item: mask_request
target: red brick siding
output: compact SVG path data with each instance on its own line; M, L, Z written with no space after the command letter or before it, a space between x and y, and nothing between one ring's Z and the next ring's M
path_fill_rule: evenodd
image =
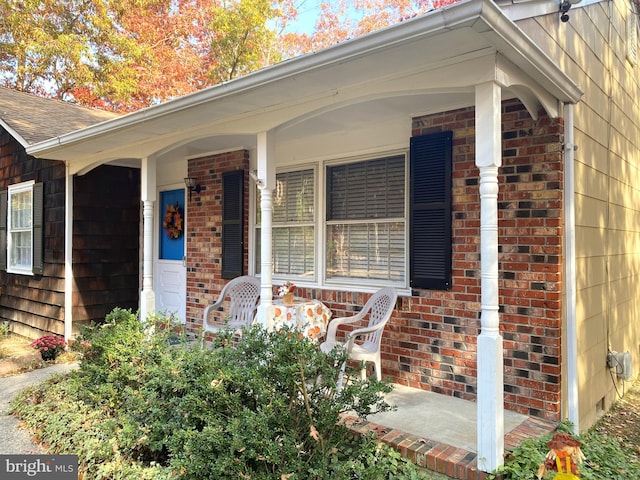
M243 169L248 173L249 165L249 152L243 150L189 160L188 175L197 179L201 187L201 194L193 193L188 205L186 222L187 250L187 284L186 315L188 330L192 333L199 334L202 323L202 317L205 306L217 299L219 292L228 281L221 278L222 272L222 236L222 173ZM248 174L245 174L244 239L248 234ZM247 242L245 242L244 263L244 270L247 271L248 259Z
M562 227L562 122L542 116L535 122L520 103L507 101L503 106L503 165L499 172L499 228L500 324L504 341L505 373L505 406L511 410L552 420L559 420L560 408ZM411 297L401 299L384 341L383 370L395 382L468 399L476 399L476 339L479 332L481 308L479 242L479 173L475 165L474 151L475 147L474 110L470 108L414 119L412 135L417 135L444 130L454 130L453 231L453 288L447 292L416 290Z
M535 122L519 102L510 101L503 104L503 165L499 172L499 276L500 327L504 338L505 406L510 410L555 421L560 418L562 223L562 122L542 115ZM454 130L453 185L453 280L451 291L413 290L411 297L401 297L383 338L383 376L394 382L471 400L476 399L476 342L480 324L481 299L479 246L480 230L479 172L475 165L475 116L473 107L414 119L411 136L446 130ZM189 204L188 231L187 318L197 333L205 304L216 296L224 282L220 278L220 226L221 172L238 168L248 168L247 151L190 161L189 175L198 178L204 191ZM368 294L300 287L296 292L302 296L320 299L330 307L335 317L354 314L368 299Z

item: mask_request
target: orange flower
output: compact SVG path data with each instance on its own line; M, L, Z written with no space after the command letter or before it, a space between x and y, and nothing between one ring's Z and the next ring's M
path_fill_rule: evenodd
M310 328L307 332L307 336L312 339L317 339L320 334L321 329L317 326Z

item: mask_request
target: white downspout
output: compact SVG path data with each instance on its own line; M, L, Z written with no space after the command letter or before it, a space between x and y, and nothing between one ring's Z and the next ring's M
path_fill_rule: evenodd
M65 265L64 276L64 339L68 342L72 337L73 307L73 266L72 262L73 254L73 174L70 173L69 163L65 163L65 200L64 261Z
M577 303L576 282L576 261L575 204L574 127L574 104L564 104L564 178L565 244L566 292L566 330L568 410L568 419L573 425L574 433L579 433L579 416L577 358L578 356L576 307Z

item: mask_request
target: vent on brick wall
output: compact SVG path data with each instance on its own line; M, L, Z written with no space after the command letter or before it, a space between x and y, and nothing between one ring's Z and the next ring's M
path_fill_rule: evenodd
M627 380L631 378L632 374L632 361L631 354L628 352L621 353L617 352L609 352L607 356L607 365L610 369L615 370L616 376L624 380Z

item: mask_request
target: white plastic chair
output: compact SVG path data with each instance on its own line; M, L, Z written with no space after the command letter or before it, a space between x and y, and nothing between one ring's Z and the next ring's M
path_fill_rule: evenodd
M383 329L390 318L396 303L397 295L395 288L386 287L379 290L371 296L359 313L350 317L335 318L329 323L327 333L327 340L320 345L321 351L328 353L337 346L342 345L347 349L349 359L364 362L373 362L377 379L382 380L380 347ZM349 332L344 343L336 341L336 333L339 325L355 323L362 320L368 315L368 327L359 328ZM366 363L360 371L362 380L366 380ZM342 371L337 385L340 390L342 381ZM359 337L361 342L355 343Z
M233 279L224 286L217 301L212 304L207 306L204 311L201 341L201 345L204 345L205 336L207 332L215 333L222 329L226 328L233 329L238 332L244 327L249 325L253 322L255 315L258 301L260 296L261 285L259 277L249 276L241 276ZM216 311L220 311L227 297L229 298L229 307L224 317L225 321L221 322L211 318Z

